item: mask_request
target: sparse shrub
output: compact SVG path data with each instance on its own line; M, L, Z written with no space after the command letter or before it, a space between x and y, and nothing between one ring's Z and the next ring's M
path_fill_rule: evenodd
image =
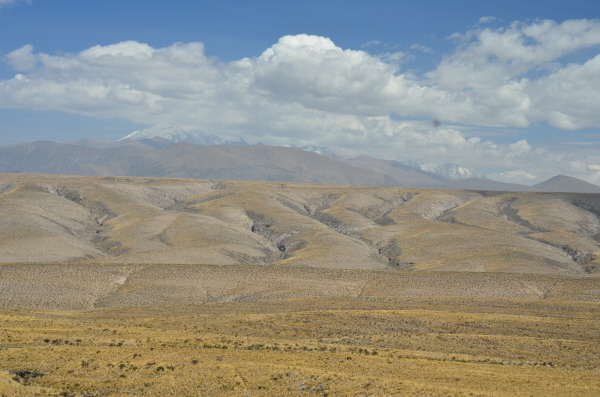
M46 373L38 371L30 370L19 370L11 372L17 377L20 379L29 379L41 377L45 375L46 375Z

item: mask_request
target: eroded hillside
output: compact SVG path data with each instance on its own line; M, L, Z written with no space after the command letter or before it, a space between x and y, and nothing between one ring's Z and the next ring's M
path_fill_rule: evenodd
M4 174L0 178L0 260L4 263L49 262L83 262L125 264L188 264L304 266L341 269L477 271L578 275L596 272L600 267L600 195L591 194L551 193L511 193L395 188L356 187L266 182L228 182L176 179L53 176Z

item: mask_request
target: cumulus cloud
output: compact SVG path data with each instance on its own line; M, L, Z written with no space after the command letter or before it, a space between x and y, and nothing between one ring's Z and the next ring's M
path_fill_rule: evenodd
M500 118L485 112L489 125L508 125L525 127L536 121L545 121L558 128L570 130L585 127L598 126L597 101L589 101L600 89L600 60L596 57L582 64L560 65L561 58L578 50L600 45L600 20L571 20L561 23L545 20L528 24L516 22L504 28L494 29L488 28L469 32L459 37L463 40L455 52L445 57L436 69L427 74L430 83L447 91L464 93L472 100L483 104L483 110L497 112ZM528 75L532 72L541 73L545 70L552 71L541 78L533 79ZM464 116L459 122L484 123L475 119L468 121ZM503 117L507 114L513 114L508 118Z
M439 85L450 88L494 88L504 84L508 81L521 76L532 69L556 60L561 57L576 50L600 44L600 20L570 20L559 24L553 21L546 20L529 24L515 22L505 28L494 29L488 28L477 31L471 31L462 36L465 41L456 52L446 57L434 71L428 76Z
M33 54L33 47L30 43L21 48L11 52L6 56L8 64L14 69L18 71L32 71L35 67L37 63L37 56Z
M492 179L504 182L525 184L529 184L536 179L537 176L526 171L522 170L507 171L509 172L491 174L487 176Z
M151 124L169 120L190 128L203 128L218 133L241 136L250 141L277 144L297 143L327 145L349 155L363 153L385 158L412 159L418 162L455 162L477 171L494 169L493 173L504 180L525 180L528 176L513 170L521 170L540 179L566 166L574 176L591 178L596 171L587 165L600 163L593 151L577 161L567 149L549 150L533 146L524 140L502 145L475 137L466 138L455 123L478 126L527 127L533 122L545 121L554 126L568 130L585 127L600 128L600 55L581 63L561 64L561 57L577 50L600 44L600 21L576 20L559 24L551 21L517 22L500 29L488 28L464 33L455 51L447 56L429 73L421 78L404 72L399 62L404 54L374 55L362 50L342 49L328 38L308 35L285 36L258 56L225 63L206 55L202 43L177 43L160 49L134 41L92 47L75 54L50 55L36 52L30 44L10 52L4 59L18 73L14 78L0 82L0 107L62 111L100 118L120 117L140 123ZM398 120L399 117L428 118L427 122ZM443 127L433 128L430 119L443 120ZM536 79L527 74L531 71L541 72Z

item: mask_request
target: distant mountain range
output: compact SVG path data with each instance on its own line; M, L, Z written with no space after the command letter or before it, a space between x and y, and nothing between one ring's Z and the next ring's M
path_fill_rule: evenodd
M77 175L165 177L228 180L242 180L296 182L383 187L403 187L472 190L600 193L600 187L572 177L560 175L533 186L499 182L484 178L457 164L450 163L424 170L416 163L377 159L366 156L351 158L341 158L328 148L317 145L280 147L261 145L249 145L241 138L217 135L203 131L187 131L172 123L163 123L156 126L134 132L115 142L86 139L64 144L43 141L0 147L0 173L72 174Z
M175 143L193 143L204 146L221 145L239 145L244 146L249 145L241 138L223 135L216 135L209 132L197 130L189 131L185 130L175 123L168 122L164 122L149 128L133 132L125 137L121 138L116 142L129 141L140 141L148 145L148 141L157 143L161 146L166 146Z
M429 188L437 187L442 183L448 182L447 178L423 170L417 165L410 165L392 160L379 160L365 155L353 158L343 159L345 163L358 167L363 168L392 177L397 180L410 187Z
M139 143L154 148L162 148L174 143L191 143L205 146L222 145L237 145L246 146L247 144L242 138L229 136L217 135L205 131L197 130L193 130L189 131L174 123L170 122L164 122L152 127L136 131L118 140L117 143ZM452 163L446 163L439 166L424 170L417 164L413 162L401 163L418 170L426 171L430 174L441 176L450 180L456 180L481 177L470 170L458 164ZM315 153L337 159L342 159L336 153L327 147L315 145L296 146L295 144L290 144L285 146ZM369 169L371 167L361 167Z
M187 143L176 143L164 148L150 150L146 148L127 146L102 149L70 144L62 144L50 142L35 142L0 148L0 173L29 173L110 176L130 176L262 181L298 182L345 185L357 185L381 187L400 187L404 185L389 176L352 166L328 157L293 148L254 145L250 146L228 145L205 146Z
M170 122L165 122L149 128L136 131L117 141L117 142L126 141L140 141L144 143L151 141L161 144L182 143L191 143L205 146L220 145L239 145L244 146L249 145L241 138L221 135L217 135L204 131L198 130L186 131L178 125Z
M290 144L285 146L287 147L295 148L311 152L326 156L337 159L339 156L329 148L321 146L313 145L297 146L293 144Z

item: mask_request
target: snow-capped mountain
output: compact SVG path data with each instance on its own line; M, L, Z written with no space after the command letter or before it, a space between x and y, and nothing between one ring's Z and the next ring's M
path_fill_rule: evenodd
M399 162L417 170L422 170L421 166L419 164L412 160L408 160L404 161L401 161Z
M119 140L118 141L154 139L159 138L175 143L184 142L197 144L205 146L218 145L248 145L242 138L220 135L216 135L205 131L197 130L186 131L178 125L170 122L163 122L152 127L136 131Z
M285 145L288 147L300 149L306 151L313 152L322 155L334 158L338 157L335 152L334 152L330 149L326 147L314 145L298 146L291 144L289 145Z
M452 180L456 180L472 178L483 178L470 170L459 165L455 163L446 163L436 167L430 165L421 167L424 170L430 172L434 174L442 176Z

